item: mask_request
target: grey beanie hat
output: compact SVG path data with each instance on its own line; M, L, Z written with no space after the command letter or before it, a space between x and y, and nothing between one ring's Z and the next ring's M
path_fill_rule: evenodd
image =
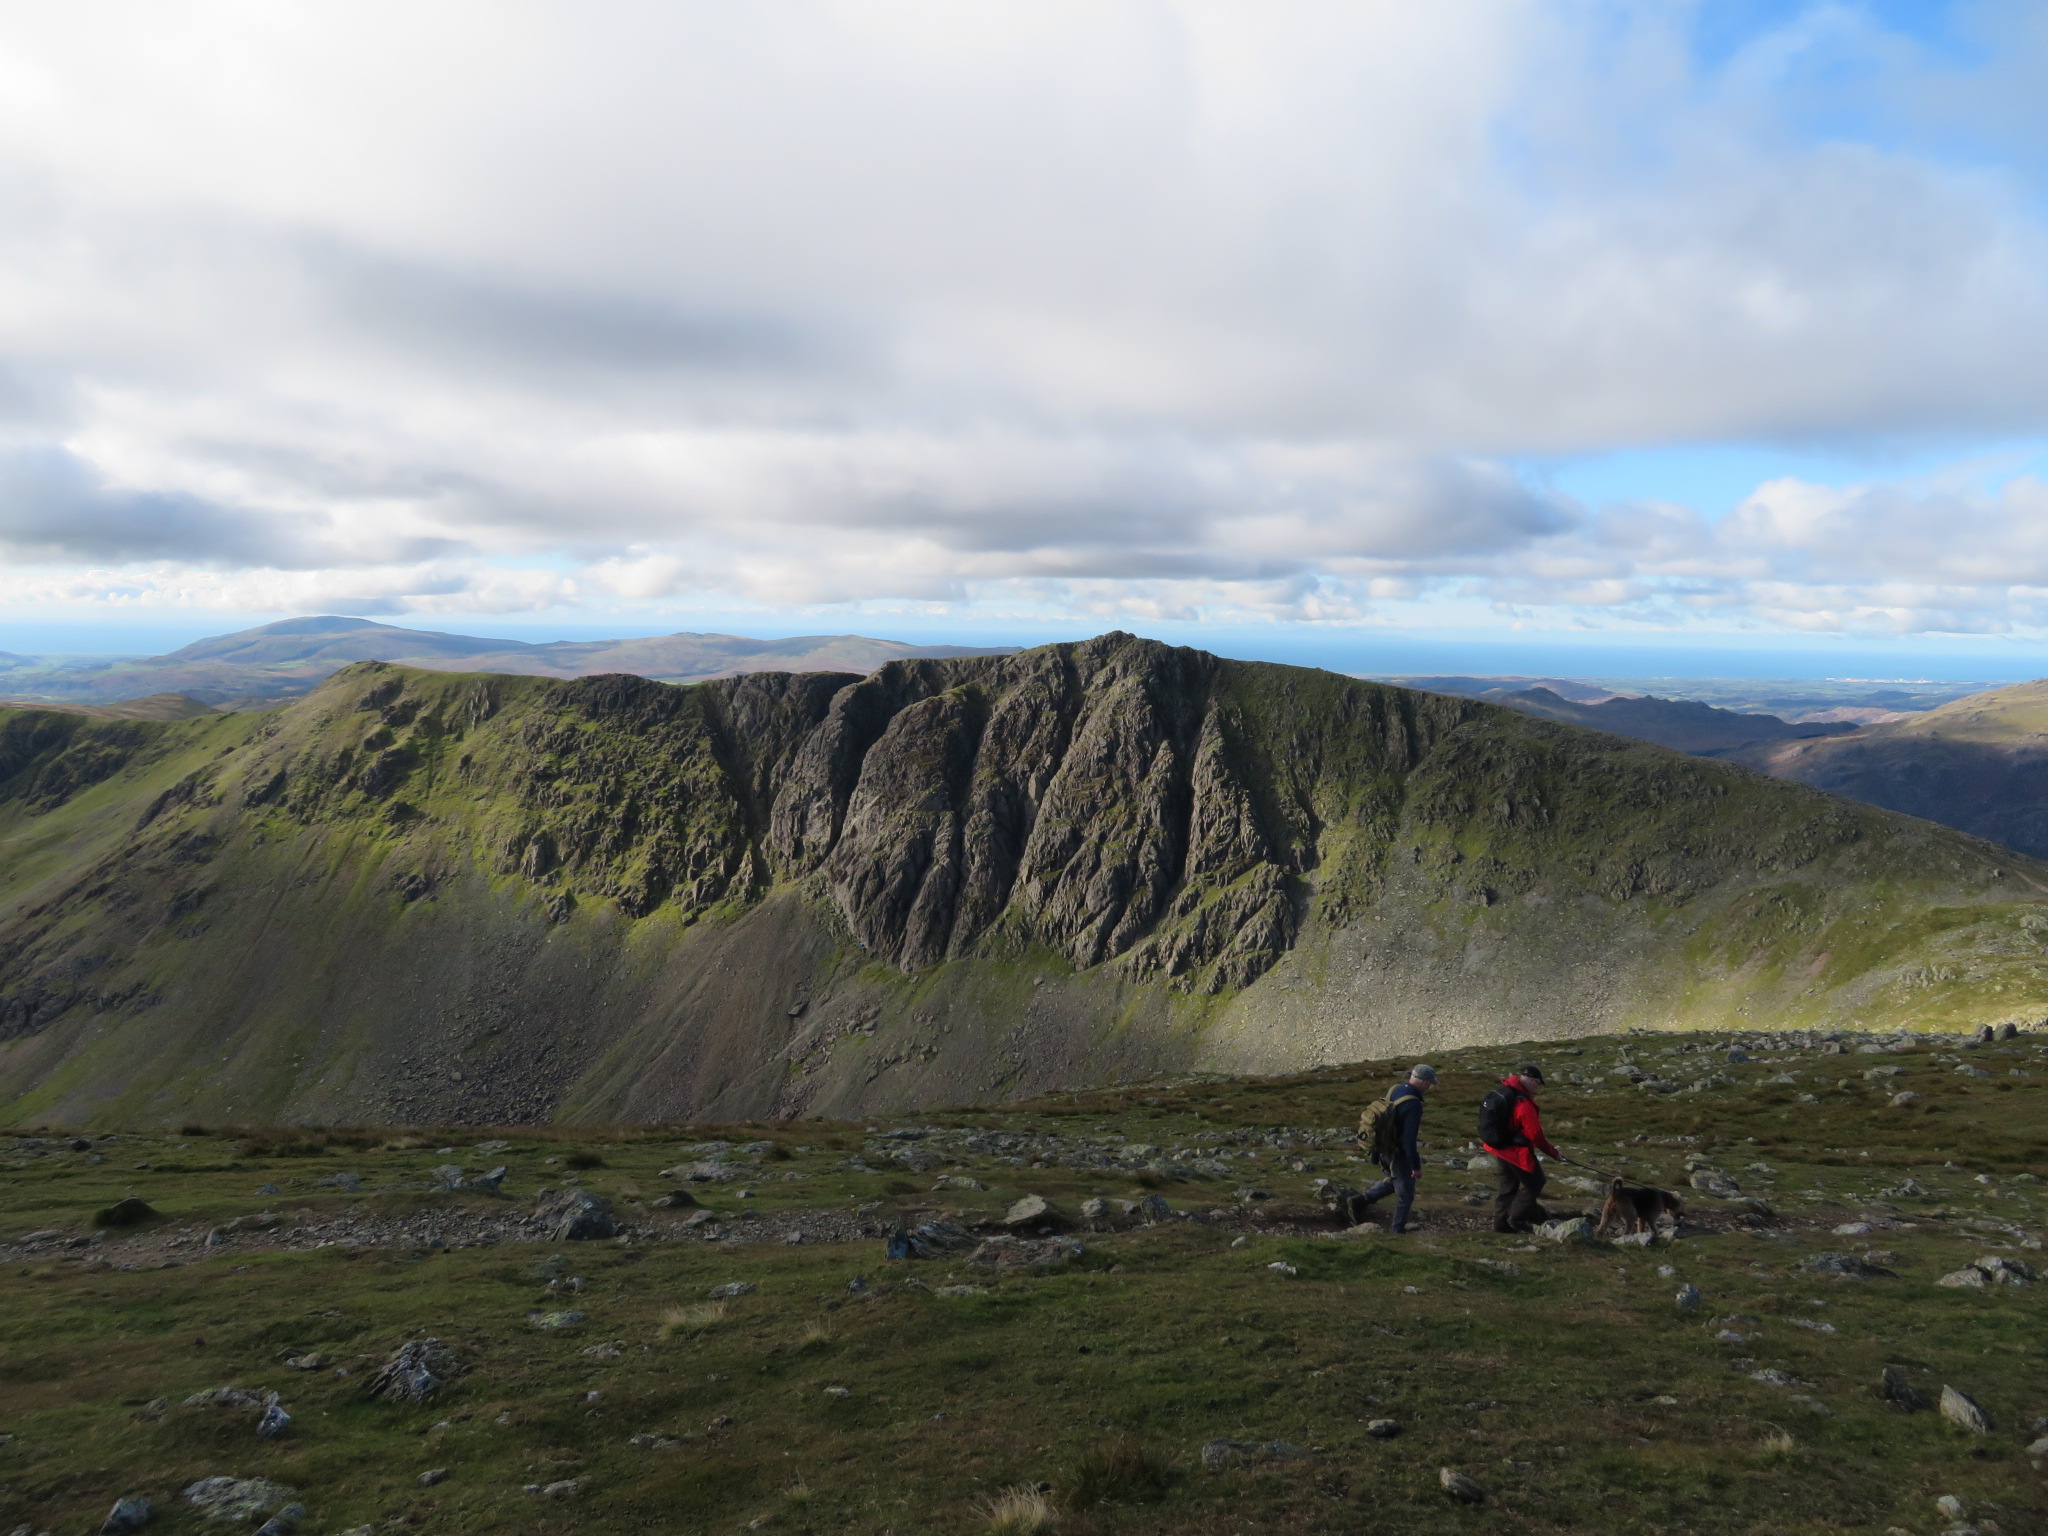
M1410 1069L1408 1076L1412 1079L1433 1083L1437 1081L1437 1072L1432 1066L1425 1064L1418 1064Z

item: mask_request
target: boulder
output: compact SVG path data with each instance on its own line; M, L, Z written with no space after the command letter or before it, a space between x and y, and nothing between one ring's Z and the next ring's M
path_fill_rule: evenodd
M279 1438L289 1432L292 1422L292 1416L283 1409L274 1396L267 1404L256 1426L256 1433L263 1438Z
M1013 1230L1037 1230L1048 1227L1058 1229L1064 1225L1064 1220L1056 1208L1042 1196L1033 1194L1022 1197L1012 1205L1001 1222L1004 1226Z
M295 1490L260 1477L240 1479L229 1476L214 1476L194 1482L183 1489L183 1497L209 1519L230 1523L245 1523L260 1515L266 1515L291 1506L298 1496Z
M1536 1228L1536 1235L1561 1244L1567 1243L1590 1244L1598 1241L1591 1221L1583 1217L1560 1219L1543 1223Z
M1445 1467L1439 1469L1439 1483L1444 1492L1456 1502L1476 1505L1484 1502L1487 1496L1484 1488L1472 1478L1451 1468Z
M139 1225L156 1218L159 1213L145 1201L135 1196L128 1196L98 1211L94 1219L96 1227L122 1227Z
M1368 1436L1379 1439L1393 1438L1401 1432L1401 1426L1398 1421L1388 1418L1381 1418L1368 1421L1366 1431Z
M99 1529L99 1536L126 1536L148 1523L154 1513L150 1499L136 1494L118 1499Z
M536 1207L536 1216L545 1225L550 1239L557 1241L581 1241L611 1239L619 1233L609 1201L578 1188L552 1192L543 1196Z
M1954 1288L1967 1288L1984 1289L1992 1283L1983 1271L1971 1265L1962 1269L1940 1277L1935 1283L1940 1286Z
M700 1203L693 1194L685 1190L674 1190L659 1196L650 1203L657 1209L700 1209Z
M1949 1422L1972 1433L1979 1434L1989 1433L1994 1428L1990 1417L1974 1399L1952 1386L1944 1384L1939 1403L1941 1416Z
M506 1167L501 1165L479 1175L470 1181L470 1188L493 1194L501 1193L503 1181L508 1171Z
M1716 1198L1731 1200L1741 1198L1743 1193L1735 1180L1722 1170L1702 1166L1691 1173L1689 1181L1692 1188Z
M418 1404L433 1396L452 1377L455 1367L454 1355L437 1337L408 1340L400 1345L364 1385L362 1393L366 1398L404 1404Z
M257 1528L253 1536L293 1536L308 1512L303 1504L293 1503L287 1505Z
M1148 1224L1163 1222L1172 1219L1174 1213L1168 1201L1156 1192L1147 1194L1138 1201L1138 1214Z

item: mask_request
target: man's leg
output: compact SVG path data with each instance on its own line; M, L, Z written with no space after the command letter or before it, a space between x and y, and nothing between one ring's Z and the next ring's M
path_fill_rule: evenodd
M1509 1233L1515 1230L1512 1223L1511 1210L1521 1187L1521 1171L1505 1160L1495 1158L1495 1168L1497 1184L1494 1205L1494 1231L1501 1233Z
M1411 1173L1406 1174L1396 1171L1389 1176L1396 1193L1396 1203L1389 1230L1396 1234L1405 1232L1416 1193L1417 1183L1415 1175Z
M1540 1169L1530 1171L1514 1169L1516 1187L1510 1202L1509 1223L1511 1229L1520 1232L1530 1231L1542 1212L1536 1200L1544 1184L1544 1176Z
M1539 1158L1537 1164L1527 1181L1528 1195L1527 1219L1533 1223L1541 1223L1550 1219L1550 1214L1540 1202L1547 1183L1547 1172Z

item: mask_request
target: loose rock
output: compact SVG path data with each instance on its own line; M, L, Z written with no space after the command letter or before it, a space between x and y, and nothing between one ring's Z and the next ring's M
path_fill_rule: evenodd
M99 1529L100 1536L123 1536L139 1529L151 1519L154 1510L150 1500L141 1496L126 1496L117 1501Z
M741 1281L733 1281L714 1287L708 1293L709 1299L722 1300L736 1299L754 1293L757 1289L755 1282Z
M434 1395L454 1373L455 1361L452 1352L436 1337L408 1341L399 1346L362 1388L365 1398L405 1404L421 1403Z
M1251 1442L1218 1437L1205 1443L1200 1448L1200 1460L1205 1471L1215 1473L1246 1465L1276 1460L1288 1460L1298 1458L1306 1454L1303 1448L1283 1441L1265 1442Z
M258 1515L264 1515L290 1506L297 1497L296 1490L261 1478L239 1479L227 1476L216 1476L194 1482L183 1490L184 1498L209 1518L229 1522L246 1522Z
M1003 1218L1003 1225L1012 1229L1034 1229L1062 1224L1058 1211L1043 1197L1038 1195L1027 1195L1016 1201Z
M550 1238L557 1241L605 1240L618 1236L617 1224L609 1202L586 1191L571 1189L544 1195L537 1206L536 1215L547 1226Z
M1441 1487L1454 1501L1470 1504L1483 1503L1487 1497L1485 1489L1472 1478L1451 1468L1446 1467L1439 1470L1439 1482Z
M100 1227L122 1227L138 1225L156 1218L159 1214L153 1207L139 1197L128 1196L97 1212L94 1219L96 1225Z
M1386 1439L1396 1437L1401 1431L1401 1426L1398 1421L1389 1418L1371 1419L1366 1425L1366 1433L1373 1438Z
M1990 1432L1993 1427L1990 1417L1973 1398L1951 1386L1943 1385L1940 1401L1940 1412L1944 1419L1972 1433L1982 1434Z

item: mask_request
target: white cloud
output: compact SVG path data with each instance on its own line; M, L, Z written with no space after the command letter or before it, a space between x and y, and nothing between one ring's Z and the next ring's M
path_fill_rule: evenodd
M1845 5L1816 5L1718 62L1699 61L1690 8L1457 0L1436 4L914 4L453 0L434 6L79 2L0 16L0 597L233 606L379 605L446 612L671 602L997 601L1107 617L1242 612L1329 623L1472 589L1516 610L1582 610L1636 623L1969 627L2038 624L2048 562L2033 481L1998 492L1772 482L1718 526L1676 503L1587 508L1528 485L1507 466L1528 456L1667 442L2037 433L2048 410L2048 273L2025 93L2045 58L2022 13L1987 12L1998 46L1976 76Z

